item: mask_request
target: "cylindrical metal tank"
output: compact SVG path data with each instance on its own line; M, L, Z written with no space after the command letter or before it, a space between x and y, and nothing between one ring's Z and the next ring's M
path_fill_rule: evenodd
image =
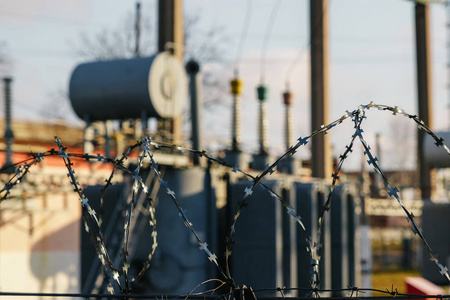
M436 146L436 142L430 135L425 135L424 140L423 146L424 148L425 158L430 167L441 168L446 168L450 167L450 159L448 153L441 147ZM450 146L450 130L445 132L438 132L434 133L440 138L443 138L444 142L447 146Z
M70 80L69 93L72 106L76 114L81 118L88 121L97 121L113 119L126 119L146 117L171 118L181 114L187 97L187 80L184 68L180 61L168 52L163 52L150 57L92 62L78 65L73 72Z

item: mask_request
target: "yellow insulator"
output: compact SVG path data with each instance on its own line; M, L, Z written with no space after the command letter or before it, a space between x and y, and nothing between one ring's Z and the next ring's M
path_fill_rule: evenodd
M243 82L241 79L237 78L236 78L232 80L231 80L230 84L231 88L231 91L232 95L237 96L238 96L242 93L243 87Z

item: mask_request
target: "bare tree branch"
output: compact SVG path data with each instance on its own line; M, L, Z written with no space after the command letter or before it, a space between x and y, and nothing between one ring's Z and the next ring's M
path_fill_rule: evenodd
M224 72L217 72L217 65L221 65L224 61L226 51L227 39L225 36L223 27L217 26L211 26L206 31L202 29L200 13L192 16L184 16L184 29L186 49L184 56L185 60L194 59L202 66L203 90L203 108L210 111L229 102L229 97L224 97L228 92L228 81L219 76ZM135 56L135 22L133 13L128 13L127 18L114 29L108 28L104 28L94 35L89 35L85 33L81 34L78 44L74 47L77 56L83 59L90 60L99 61L124 58L130 58ZM147 56L153 54L156 49L156 41L152 34L151 18L142 14L141 21L141 32L140 51L142 56ZM187 121L190 118L183 118ZM57 93L61 96L61 91Z

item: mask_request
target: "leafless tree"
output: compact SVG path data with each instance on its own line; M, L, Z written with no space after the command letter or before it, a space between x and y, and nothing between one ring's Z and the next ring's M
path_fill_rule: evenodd
M199 15L191 16L184 16L184 29L186 49L184 57L186 61L190 59L196 60L202 66L203 90L204 108L208 110L227 102L222 97L227 90L227 82L217 75L217 68L223 66L226 49L226 38L223 28L219 26L214 26L210 27L206 30L202 30ZM75 48L78 56L87 60L103 60L123 58L130 58L134 56L135 43L134 16L130 13L124 22L118 25L117 29L103 29L91 36L85 33L80 36L80 40ZM149 21L150 18L143 14L142 18L141 33L141 56L151 55L156 50L156 39L152 34L152 27Z
M77 56L83 59L96 61L97 60L104 60L124 58L130 58L135 56L135 44L136 40L135 33L135 23L133 14L129 13L126 18L114 29L106 28L101 29L100 31L93 35L89 35L85 33L81 34L80 38L75 47L75 51ZM143 13L141 27L140 43L141 55L144 56L149 55L154 52L155 44L154 38L152 38L151 31L152 27L150 22L150 18L145 16L145 10Z
M42 113L47 119L54 119L70 121L71 117L68 116L67 112L72 110L70 106L68 93L66 89L60 89L51 93L50 93L49 97L52 108L51 110L43 110ZM75 118L75 114L73 114L73 118Z
M222 27L218 26L212 26L204 32L200 26L200 15L194 16L185 16L184 29L186 49L185 56L186 59L194 59L202 65L203 103L205 110L211 110L216 107L228 102L222 96L228 92L227 81L223 80L218 74L217 69L224 68L225 47L228 43Z

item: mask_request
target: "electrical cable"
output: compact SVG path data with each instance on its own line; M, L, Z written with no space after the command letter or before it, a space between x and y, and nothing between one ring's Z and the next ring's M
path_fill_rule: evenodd
M446 35L447 65L447 95L448 99L447 110L448 110L447 117L448 115L447 129L450 130L450 0L446 0L446 31L447 29Z
M247 6L244 25L242 29L241 35L237 50L234 69L236 79L238 76L238 71L239 65L244 47L247 37L249 25L251 20L252 12L252 2L251 0L247 0Z
M280 0L276 0L270 16L263 43L261 55L261 71L260 84L264 83L265 65L266 55L268 43L270 38L270 34L272 30L275 19L282 1Z
M56 119L54 113L53 115L53 111L49 111L44 109L25 102L17 100L14 100L15 103L19 104L17 107L17 108L34 114L41 117L43 116L47 117L54 118Z
M292 62L288 68L286 72L285 78L286 86L286 90L289 90L290 82L290 75L291 77L293 71L298 65L301 62L305 55L307 49L310 48L311 44L311 38L309 38L308 42L306 42L304 46L300 49L297 55ZM321 24L319 21L312 27L311 32L315 32ZM331 4L329 3L322 11L321 16L321 20L323 17L326 9L328 9L328 11Z

